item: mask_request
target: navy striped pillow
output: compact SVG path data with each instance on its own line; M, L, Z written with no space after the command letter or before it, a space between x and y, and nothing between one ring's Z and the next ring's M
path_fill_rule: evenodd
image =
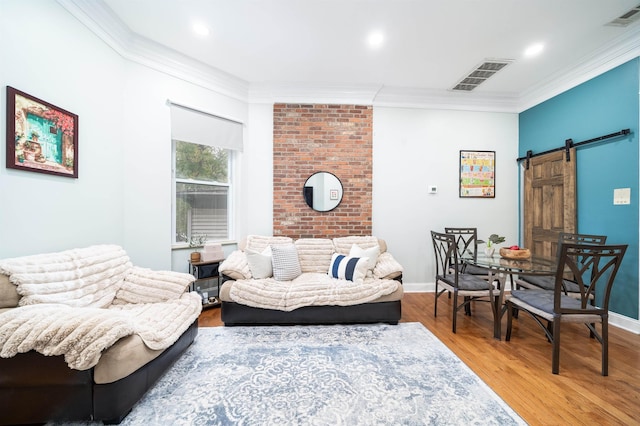
M355 282L361 283L365 276L367 271L367 266L368 258L364 257L361 258L357 257L352 257L334 253L330 264L329 275L333 278L343 279Z

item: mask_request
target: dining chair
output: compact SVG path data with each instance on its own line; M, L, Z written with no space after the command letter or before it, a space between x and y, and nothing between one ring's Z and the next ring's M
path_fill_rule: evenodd
M464 255L473 257L477 256L478 245L477 228L473 227L445 227L445 234L454 234L458 259L461 259ZM464 273L483 276L488 278L488 270L474 265L466 265L462 260L458 265Z
M555 276L534 276L522 276L515 280L516 286L525 288L536 289L553 290L555 286ZM560 233L558 241L558 250L562 243L587 244L591 244L604 245L608 236L602 235L583 234L571 233ZM563 289L565 294L579 298L580 296L580 290L574 280L569 275L568 279L563 280ZM582 259L583 263L589 259ZM558 256L559 252L555 255Z
M455 236L450 233L442 233L431 230L431 235L434 248L436 266L435 283L435 296L434 316L437 316L437 305L439 296L448 291L452 294L453 304L453 312L452 331L456 334L457 312L464 307L469 316L471 311L466 308L475 300L486 301L494 303L498 295L495 291L494 283L475 275L464 273L456 265L460 264ZM462 303L458 304L458 297L463 297Z
M608 376L608 309L610 294L617 272L628 245L602 245L562 243L559 249L558 263L554 280L554 291L539 289L513 290L507 301L507 322L506 341L510 341L515 310L527 312L544 331L548 339L552 344L552 374L559 374L560 326L562 322L584 323L590 331L590 335L600 341L602 352L602 376ZM567 270L573 276L578 287L580 298L575 298L566 294L562 284ZM597 306L591 302L597 292L602 295L601 305ZM596 328L596 323L602 324L600 334ZM548 323L543 325L543 319Z

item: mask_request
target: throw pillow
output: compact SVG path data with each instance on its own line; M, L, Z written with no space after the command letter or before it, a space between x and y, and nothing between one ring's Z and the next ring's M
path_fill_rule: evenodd
M301 275L301 268L296 247L292 244L285 245L276 245L272 246L272 259L273 277L279 281L289 281L294 279Z
M368 258L365 257L361 258L347 256L335 253L333 254L329 270L329 275L333 278L343 279L359 283L361 284L367 272L367 266Z
M264 251L260 253L250 249L246 249L245 253L247 257L247 261L253 278L259 279L268 278L273 276L272 261L272 254L271 247L267 246Z
M171 300L179 299L183 293L187 291L189 286L194 280L193 275L185 273L170 271L155 271L147 268L137 267L132 267L124 280L113 301L113 305L131 304L159 303Z
M364 257L368 258L367 269L372 270L375 268L378 258L380 254L380 248L378 245L365 249L354 243L350 250L349 257Z

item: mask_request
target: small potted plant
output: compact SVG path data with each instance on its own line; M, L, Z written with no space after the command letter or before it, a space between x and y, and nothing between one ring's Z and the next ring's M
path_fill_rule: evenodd
M198 250L199 248L204 246L204 245L207 240L207 234L193 234L189 239L189 247L195 250L190 254L190 258L191 262L199 262L201 259L201 254Z
M478 240L478 243L481 244L485 243L486 245L485 250L485 254L488 256L493 256L493 255L495 251L495 247L492 246L495 244L499 244L505 242L505 237L501 236L497 234L491 234L488 238L486 242L483 240Z

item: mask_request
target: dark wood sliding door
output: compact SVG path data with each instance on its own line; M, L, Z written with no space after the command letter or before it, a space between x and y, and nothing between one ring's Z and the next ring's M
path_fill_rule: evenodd
M529 168L524 171L524 246L530 249L533 255L555 256L557 248L558 237L560 232L576 232L576 156L575 149L570 149L570 161L566 161L565 151L560 151L531 158Z

